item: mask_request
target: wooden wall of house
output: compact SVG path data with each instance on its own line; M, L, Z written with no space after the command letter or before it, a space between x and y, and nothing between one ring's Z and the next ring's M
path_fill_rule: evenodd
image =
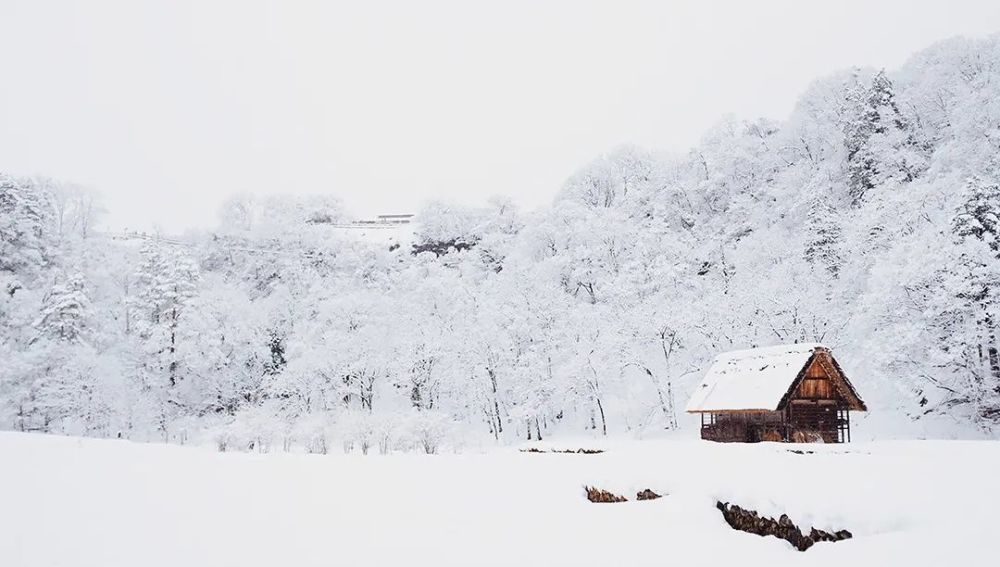
M797 403L793 400L788 409L787 419L789 430L789 441L798 442L809 442L814 440L817 435L826 443L838 443L838 415L837 406L832 404Z
M728 412L714 414L714 422L703 426L701 432L702 439L720 442L744 442L783 441L782 425L783 417L782 412Z
M794 403L784 412L728 412L705 416L706 423L701 428L701 439L719 442L740 442L749 443L765 441L778 442L815 442L836 443L840 441L838 427L840 419L837 406L832 404Z
M826 400L837 400L841 397L820 361L818 356L810 365L807 369L804 377L791 399Z
M789 440L802 442L819 437L826 443L838 443L838 409L846 407L847 403L822 364L821 359L824 355L818 355L806 370L804 377L790 399L786 413ZM831 361L826 361L828 365L832 365Z

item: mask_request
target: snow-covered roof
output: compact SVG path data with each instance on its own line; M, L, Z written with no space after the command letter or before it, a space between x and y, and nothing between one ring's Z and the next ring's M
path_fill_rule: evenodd
M729 352L717 356L702 382L695 391L687 404L686 411L690 412L736 410L776 410L781 400L817 348L826 348L818 343L783 345Z

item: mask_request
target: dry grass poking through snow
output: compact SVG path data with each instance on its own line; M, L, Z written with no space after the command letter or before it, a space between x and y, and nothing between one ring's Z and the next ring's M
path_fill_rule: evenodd
M756 511L745 509L739 506L719 501L715 506L721 511L726 522L734 529L762 536L774 536L787 541L800 551L804 551L821 541L840 541L852 538L851 532L844 530L829 532L812 528L807 535L783 513L778 520L767 517L760 516Z
M652 500L657 499L663 496L649 489L645 489L638 492L636 498L641 501L644 500Z
M574 450L568 449L561 450L553 449L545 450L533 447L526 449L521 449L521 452L528 453L551 453L574 454L587 454L587 455L604 453L604 450L598 449L586 449L582 448Z
M626 502L627 498L615 494L605 490L594 487L584 486L589 502L600 503L613 503Z
M608 491L594 487L584 486L589 501L596 503L616 503L629 501L626 497L618 495ZM642 501L658 499L663 496L649 489L640 490L636 495L636 500Z

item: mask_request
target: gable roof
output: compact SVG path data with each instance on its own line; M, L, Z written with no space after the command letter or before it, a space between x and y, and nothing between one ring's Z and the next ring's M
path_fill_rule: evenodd
M783 407L815 355L820 352L829 354L829 350L821 344L808 343L802 344L783 345L730 352L717 356L702 382L692 395L686 407L686 412L739 411L774 411ZM828 369L838 388L854 409L865 410L864 404L834 359L829 355L830 364Z

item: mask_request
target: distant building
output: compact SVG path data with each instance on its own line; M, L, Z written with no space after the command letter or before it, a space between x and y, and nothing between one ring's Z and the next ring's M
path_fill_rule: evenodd
M378 215L374 218L357 220L350 223L350 225L360 227L384 227L411 224L414 214L386 214L384 215Z
M376 222L387 224L409 224L414 216L413 214L386 214L376 216Z
M817 344L795 344L730 352L717 357L689 401L685 411L702 415L701 434L702 439L723 442L750 442L769 441L838 443L850 441L850 411L868 411L865 405L828 348Z

